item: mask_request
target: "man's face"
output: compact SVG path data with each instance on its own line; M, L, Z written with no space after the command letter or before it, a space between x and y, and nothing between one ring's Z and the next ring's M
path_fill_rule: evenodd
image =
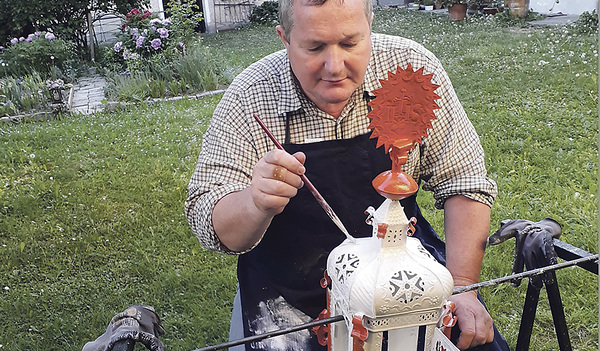
M365 16L363 0L346 0L342 3L338 0L330 0L322 5L306 5L304 0L295 0L294 5L294 24L290 33L290 38L286 38L282 28L278 26L277 31L286 48L292 69L304 92L319 108L337 118L352 94L363 81L368 64L371 52L370 23L372 19Z

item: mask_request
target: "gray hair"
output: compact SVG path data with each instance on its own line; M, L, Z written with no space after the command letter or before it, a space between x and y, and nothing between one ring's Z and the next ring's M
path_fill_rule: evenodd
M293 15L294 15L293 6L295 0L278 0L278 11L279 23L283 30L285 35L285 39L289 42L290 38L290 33L294 24ZM364 0L364 8L367 21L371 20L371 15L373 11L373 5L372 0ZM315 6L322 5L329 0L298 0L301 1L306 1L308 6ZM345 0L333 0L342 3Z

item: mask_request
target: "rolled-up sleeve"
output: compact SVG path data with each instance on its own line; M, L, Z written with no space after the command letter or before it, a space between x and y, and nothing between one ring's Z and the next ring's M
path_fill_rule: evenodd
M185 203L186 216L194 234L205 248L223 253L239 254L230 250L222 244L215 232L212 222L212 214L214 207L218 201L228 194L242 190L248 187L251 181L252 168L258 159L256 151L251 140L247 124L243 122L244 111L240 108L239 99L234 93L227 92L214 113L209 127L203 137L202 146L197 165L188 185L188 197ZM234 127L230 121L243 121Z
M492 179L488 178L485 166L484 152L475 129L466 114L459 100L445 71L439 65L436 73L440 86L435 92L441 97L439 103L440 109L436 110L436 118L429 136L424 143L423 151L420 167L420 178L425 181L422 189L433 191L436 208L442 209L447 198L456 195L462 195L491 206L497 194L497 185Z

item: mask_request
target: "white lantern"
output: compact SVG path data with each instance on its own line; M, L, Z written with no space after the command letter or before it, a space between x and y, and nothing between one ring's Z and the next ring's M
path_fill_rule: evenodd
M329 335L332 351L355 350L360 346L366 351L376 350L381 351L385 331L387 335L388 351L399 350L406 351L417 350L421 326L425 326L425 334L421 333L421 342L425 350L433 350L434 331L444 311L444 307L453 291L453 280L450 272L433 258L421 244L419 240L410 236L414 230L415 219L408 220L399 201L386 199L376 212L371 206L367 211L371 217L373 232L372 237L360 238L354 241L346 240L330 253L327 264L327 272L331 282L329 293L329 310L332 315L343 315L346 323L331 324Z
M373 131L372 137L379 137L378 145L384 145L392 160L392 170L384 172L373 180L373 186L386 199L376 211L371 206L367 211L372 228L372 237L347 239L330 253L322 286L327 287L328 299L328 309L320 317L343 315L346 323L335 323L317 330L320 343L329 345L329 349L335 351L381 351L385 342L389 351L458 350L437 327L443 324L450 326L457 321L451 314L451 304L448 300L453 293L453 280L449 271L432 257L417 238L411 237L415 230L416 218L407 219L399 200L415 194L419 187L412 178L400 170L408 157L408 152L427 135L427 128L431 128L431 120L435 119L434 109L438 108L435 99L440 98L433 92L438 86L429 82L433 74L423 75L423 68L414 72L410 63L405 71L399 67L396 73L388 73L389 81L381 81L383 87L373 92L383 97L374 99L369 105L374 108L369 114ZM389 128L400 123L403 128Z

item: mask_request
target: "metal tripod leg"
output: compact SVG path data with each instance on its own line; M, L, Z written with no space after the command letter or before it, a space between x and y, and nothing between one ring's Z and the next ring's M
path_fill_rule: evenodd
M520 327L515 351L525 351L529 350L530 340L532 333L533 325L537 308L537 305L539 300L540 290L536 288L530 283L528 283L527 292L525 299Z
M571 351L572 349L565 317L563 304L562 303L555 271L551 271L545 274L550 276L545 285L553 319L559 345L561 351Z
M561 351L572 351L568 330L555 272L551 271L546 273L546 277L544 279L547 293L559 346ZM527 290L519 332L518 338L515 351L525 351L529 350L530 342L537 306L539 300L540 290L535 287L529 282Z

